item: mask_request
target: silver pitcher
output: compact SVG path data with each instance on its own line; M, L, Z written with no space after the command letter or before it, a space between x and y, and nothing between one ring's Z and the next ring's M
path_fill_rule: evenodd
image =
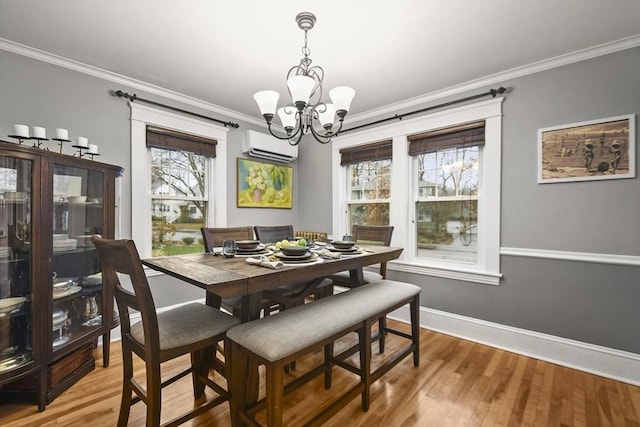
M96 296L92 296L90 297L86 297L81 300L77 299L73 301L73 305L78 315L86 319L93 319L99 315L99 308L96 300ZM81 301L79 307L75 304Z

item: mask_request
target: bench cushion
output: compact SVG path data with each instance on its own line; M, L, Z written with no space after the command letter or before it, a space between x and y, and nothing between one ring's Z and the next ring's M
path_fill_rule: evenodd
M384 312L393 306L408 300L420 293L421 289L416 285L388 280L382 280L303 305L286 310L280 313L234 327L227 332L228 338L236 342L250 351L271 362L279 360L305 349L334 335L339 332Z

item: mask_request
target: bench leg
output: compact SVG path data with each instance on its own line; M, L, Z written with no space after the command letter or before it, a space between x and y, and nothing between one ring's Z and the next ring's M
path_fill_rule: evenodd
M379 339L379 351L381 354L384 353L385 349L386 328L387 326L386 319L386 315L381 317L378 321Z
M267 416L267 425L270 427L281 427L283 424L283 411L284 389L284 367L281 361L277 361L266 366L266 394Z
M415 347L413 354L413 362L415 367L419 366L420 341L419 320L419 295L417 294L410 304L411 331L412 335L412 340Z
M333 342L328 344L324 348L324 385L325 389L330 389L332 385L332 368L333 364L332 360L333 356L334 344Z
M371 370L371 348L372 340L371 336L372 330L372 324L371 320L366 320L363 324L362 328L358 330L359 340L360 370L361 382L363 383L362 400L362 407L363 411L367 412L369 408L370 400Z

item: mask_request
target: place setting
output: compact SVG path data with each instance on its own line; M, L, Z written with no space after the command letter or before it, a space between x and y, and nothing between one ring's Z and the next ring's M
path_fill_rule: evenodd
M346 240L334 240L325 245L324 251L327 251L331 253L338 254L346 256L356 255L360 255L364 253L364 251L360 247L356 246L354 241Z

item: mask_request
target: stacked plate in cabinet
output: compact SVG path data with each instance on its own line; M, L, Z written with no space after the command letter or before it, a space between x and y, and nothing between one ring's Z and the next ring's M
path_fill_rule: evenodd
M11 254L11 248L7 246L2 246L4 247L0 247L0 259L9 257Z
M73 250L77 248L77 239L72 239L68 238L68 235L64 234L53 234L53 252L60 252Z

